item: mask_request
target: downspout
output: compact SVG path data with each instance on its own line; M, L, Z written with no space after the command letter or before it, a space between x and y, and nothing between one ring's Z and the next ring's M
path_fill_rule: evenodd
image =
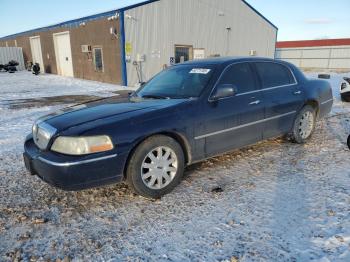
M124 10L122 10L119 12L119 16L120 34L120 40L121 58L121 67L122 79L122 83L125 87L126 86L128 85L127 76L126 58L125 45L125 27L124 14Z
M277 48L278 34L278 28L276 28L275 41L275 46L274 59L276 59L277 53Z

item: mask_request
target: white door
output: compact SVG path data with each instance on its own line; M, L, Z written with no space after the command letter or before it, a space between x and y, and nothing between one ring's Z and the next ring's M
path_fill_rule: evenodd
M39 63L40 67L40 71L43 73L45 72L44 67L41 45L40 36L36 36L34 37L30 37L30 42L33 64L38 63Z
M72 57L71 49L70 36L69 32L65 32L61 33L53 34L55 50L58 74L63 76L72 77L74 76L73 70Z

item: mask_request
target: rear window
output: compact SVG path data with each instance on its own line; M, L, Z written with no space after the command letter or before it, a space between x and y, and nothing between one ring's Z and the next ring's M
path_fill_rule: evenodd
M268 88L286 85L295 84L295 81L293 76L291 72L286 66L280 64L274 63L264 62L260 62L255 64L262 83L262 87L264 88Z

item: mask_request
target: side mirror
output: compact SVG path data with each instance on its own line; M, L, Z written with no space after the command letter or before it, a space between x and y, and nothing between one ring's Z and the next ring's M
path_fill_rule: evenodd
M234 85L230 84L222 84L217 87L215 91L212 95L210 99L210 101L217 101L221 99L235 96L237 93L237 89Z

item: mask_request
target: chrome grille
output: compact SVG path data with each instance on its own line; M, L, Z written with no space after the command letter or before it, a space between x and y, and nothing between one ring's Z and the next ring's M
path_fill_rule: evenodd
M44 122L39 122L41 123L35 123L33 127L33 138L35 143L39 148L43 150L47 149L48 143L49 145L50 140L56 132L57 131L55 128Z

